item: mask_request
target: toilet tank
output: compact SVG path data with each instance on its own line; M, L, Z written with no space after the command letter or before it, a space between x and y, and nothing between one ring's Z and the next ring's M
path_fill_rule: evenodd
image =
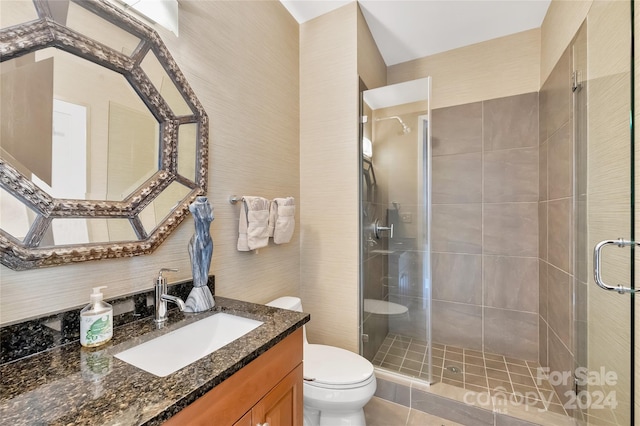
M265 304L268 306L300 312L302 311L301 299L297 297L285 296L286 297L281 297L270 302Z
M281 297L265 304L267 306L295 311L302 312L301 299L297 297L285 296L286 297ZM303 326L303 340L304 344L308 344L306 333L306 328L307 327Z

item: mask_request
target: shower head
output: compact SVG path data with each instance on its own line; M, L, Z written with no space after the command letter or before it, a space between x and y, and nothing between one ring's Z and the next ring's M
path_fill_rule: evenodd
M402 129L400 133L399 134L405 135L410 133L411 131L410 127L407 126L399 116L391 116L387 117L378 118L374 121L378 122L379 121L390 120L394 119L398 121L402 127Z

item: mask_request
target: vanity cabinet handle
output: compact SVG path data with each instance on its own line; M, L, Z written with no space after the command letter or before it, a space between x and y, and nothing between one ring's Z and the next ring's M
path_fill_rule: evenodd
M258 423L257 426L270 426L268 422L264 422L266 423Z

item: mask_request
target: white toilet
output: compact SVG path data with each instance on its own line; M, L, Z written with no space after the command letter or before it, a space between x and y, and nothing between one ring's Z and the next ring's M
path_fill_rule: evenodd
M304 355L303 372L304 426L366 426L363 408L374 395L376 388L376 382L373 365L363 357L347 350L331 346L308 343L304 331ZM267 303L269 306L302 312L301 300L296 297L282 297Z

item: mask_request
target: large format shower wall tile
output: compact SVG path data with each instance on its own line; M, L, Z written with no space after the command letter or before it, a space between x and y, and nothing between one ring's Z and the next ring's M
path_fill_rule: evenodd
M432 334L434 342L449 345L477 350L482 350L482 307L477 305L471 305L434 300L432 301Z
M541 260L548 261L548 232L547 228L548 224L548 202L540 202L538 205L538 243L539 257Z
M548 318L547 321L550 327L562 341L566 347L572 347L571 339L573 319L572 306L573 299L572 277L566 273L551 265L548 266L547 299Z
M569 273L572 273L571 252L571 248L572 244L571 237L572 232L571 228L572 224L571 218L572 210L572 200L568 198L548 202L548 226L547 230L548 234L548 262L553 265Z
M451 203L480 203L482 200L482 153L476 153L450 155L435 157L432 160L432 203L436 204Z
M479 254L482 252L482 204L443 204L441 205L432 205L432 252L446 252Z
M527 94L512 96L490 100L483 103L484 112L483 117L484 150L489 151L514 148L538 146L538 92L533 92Z
M548 200L569 197L573 195L573 127L573 121L569 120L554 134L550 138L548 142Z
M432 110L432 154L434 157L444 155L477 152L482 152L482 102L474 103L444 108L436 109Z
M548 366L551 372L558 376L562 374L568 374L568 377L572 377L574 370L574 360L573 356L566 346L560 341L555 333L549 328L548 343ZM570 395L568 392L573 391L572 379L562 380L562 383L554 386L559 398L560 398L562 403L566 403Z
M538 361L541 366L548 366L548 326L546 322L543 318L539 316L538 320L539 322L538 327L539 339L539 357Z
M544 141L539 148L539 201L544 201L548 200L548 185L549 181L548 176L548 142Z
M386 262L388 257L379 254L371 257L363 262L364 285L362 291L365 299L384 299L388 292L388 288L384 286L383 277L385 276Z
M483 178L484 183L483 202L537 202L539 186L538 177L538 146L530 148L512 149L488 152L484 153L484 171Z
M510 357L531 360L538 360L538 314L485 307L484 312L484 351L504 355Z
M478 255L457 254L451 253L432 253L432 297L439 300L472 304L482 304L482 256Z
M565 123L570 120L572 109L571 72L571 49L566 49L553 71L542 87L542 95L544 98L544 105L540 113L545 116L541 121L541 126L544 122L544 129L540 128L543 142L552 135Z
M544 261L540 259L539 262L539 282L538 286L539 302L538 310L541 317L546 321L548 316L548 271L549 265Z
M530 257L484 256L484 271L483 275L485 292L484 305L492 307L538 313L538 259Z
M484 204L483 221L483 250L484 254L515 256L538 257L538 202L530 203L508 203Z

